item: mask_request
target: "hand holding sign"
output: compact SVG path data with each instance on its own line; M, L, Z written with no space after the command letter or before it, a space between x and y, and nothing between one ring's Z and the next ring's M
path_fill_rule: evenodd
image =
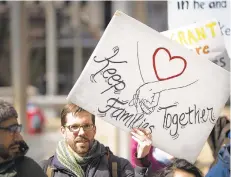
M133 131L131 131L132 137L138 144L137 151L137 158L142 158L148 155L152 145L152 138L151 133L144 129L140 129L142 128L138 129L133 129Z

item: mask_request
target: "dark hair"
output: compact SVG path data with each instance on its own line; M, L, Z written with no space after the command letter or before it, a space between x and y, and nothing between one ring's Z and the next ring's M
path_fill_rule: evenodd
M68 103L70 104L66 104L62 110L61 113L61 126L64 126L66 123L66 115L69 113L73 113L74 116L76 116L79 114L77 113L83 112L87 112L87 111L77 105L76 105L72 103ZM95 116L92 114L91 113L92 117L92 121L95 126Z
M201 171L195 166L187 161L183 159L174 158L169 165L168 165L164 168L158 171L157 172L154 176L155 177L173 177L176 170L181 170L189 173L195 175L195 177L201 177L203 176Z
M13 106L9 103L5 101L1 100L0 101L0 123L10 118L18 118L18 116L17 112Z

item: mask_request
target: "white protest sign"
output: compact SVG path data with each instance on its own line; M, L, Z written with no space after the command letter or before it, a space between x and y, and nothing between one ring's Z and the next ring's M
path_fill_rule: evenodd
M217 19L220 27L221 28L221 32L225 40L226 47L229 55L229 57L231 53L230 39L231 41L230 35L231 31L230 26L231 25L230 20L231 15L230 10L230 0L218 0L214 1L210 0L182 0L178 1L168 0L168 19L169 29L173 29L199 21L211 19Z
M154 146L176 157L186 159L191 162L195 161L204 144L229 96L229 72L220 67L192 51L169 39L138 21L121 12L117 11L110 22L76 83L69 94L67 99L95 115L116 126L126 131L130 131L132 127L140 127L145 128L152 132L153 142Z
M220 27L217 21L215 20L208 20L203 22L199 22L179 28L171 30L170 30L160 33L167 37L190 49L194 50L198 55L203 55L218 65L229 71L230 71L230 59L228 55L227 51L225 47L224 39L222 35Z

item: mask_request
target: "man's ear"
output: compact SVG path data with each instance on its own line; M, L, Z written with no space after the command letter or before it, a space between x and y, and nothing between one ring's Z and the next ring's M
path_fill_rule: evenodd
M65 127L61 126L60 130L61 130L62 135L65 139L65 130L66 132Z

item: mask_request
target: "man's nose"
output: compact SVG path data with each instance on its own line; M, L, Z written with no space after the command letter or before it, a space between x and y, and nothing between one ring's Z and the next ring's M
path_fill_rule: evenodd
M84 132L83 127L80 127L78 134L80 135L85 134L85 130Z
M16 132L15 135L15 139L16 141L20 141L24 139L23 138L22 135L18 132Z

